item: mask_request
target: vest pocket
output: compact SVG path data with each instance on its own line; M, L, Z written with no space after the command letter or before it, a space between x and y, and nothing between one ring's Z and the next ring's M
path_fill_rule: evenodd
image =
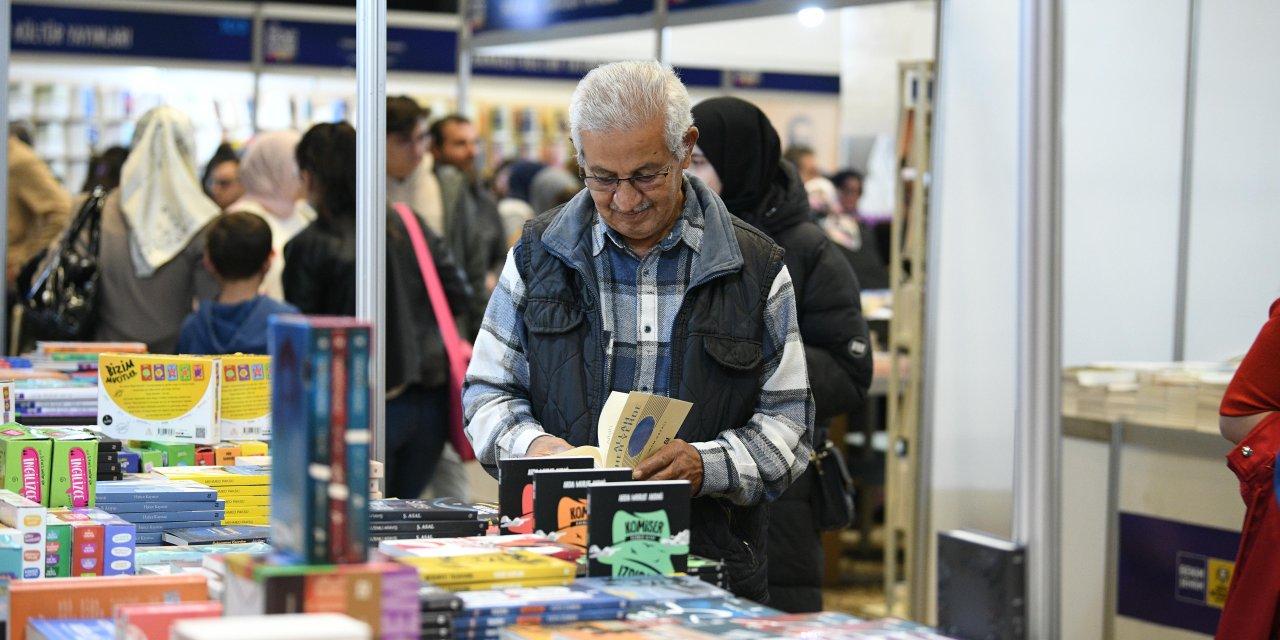
M703 336L704 351L715 361L726 368L739 371L746 371L754 369L759 365L762 359L762 346L757 342L747 340L723 337L709 336Z
M557 300L547 299L532 299L527 302L527 306L524 314L525 326L528 331L539 334L559 334L568 332L583 323L585 314L581 309Z

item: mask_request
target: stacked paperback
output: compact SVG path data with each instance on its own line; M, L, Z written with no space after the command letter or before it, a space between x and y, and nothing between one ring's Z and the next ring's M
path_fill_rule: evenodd
M488 522L478 519L478 511L471 506L450 498L439 498L431 500L406 500L394 499L369 501L369 541L376 542L387 540L465 537L485 535Z
M48 509L45 521L46 536L45 561L45 576L49 578L95 576L135 575L136 525L116 515L94 508Z
M98 440L97 469L96 478L98 482L123 480L124 472L120 461L120 457L123 447L123 443L116 439L103 435L99 435Z
M218 498L224 502L225 512L221 524L232 525L265 526L269 525L271 482L271 468L254 465L233 466L188 466L155 468L153 472L168 479L194 481L217 490Z
M91 380L63 381L40 380L21 380L14 384L14 411L24 424L31 423L53 424L59 422L66 424L76 420L80 424L79 420L89 420L96 418L98 394L97 386ZM92 364L96 370L96 353Z
M225 502L219 499L218 491L206 485L186 480L141 479L99 483L97 490L97 507L135 525L138 546L163 545L166 532L191 528L214 527L220 525L225 517Z
M576 562L581 552L574 547L555 543L542 536L528 535L513 535L423 540L382 541L377 549L382 556L417 569L420 577L430 584L453 591L483 590L496 588L565 585L571 583L576 573Z
M462 606L462 600L454 593L444 589L424 584L419 588L419 597L421 605L421 618L420 637L424 640L429 640L437 638L452 638L454 630L454 620Z
M550 587L501 589L458 593L463 607L454 619L454 637L460 639L497 637L502 628L518 624L532 624L543 625L594 620L622 620L627 612L627 601L619 596L572 586L554 586Z

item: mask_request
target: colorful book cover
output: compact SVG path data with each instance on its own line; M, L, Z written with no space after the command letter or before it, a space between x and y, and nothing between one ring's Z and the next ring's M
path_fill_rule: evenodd
M441 557L398 557L399 562L417 568L421 577L430 583L447 588L451 585L464 583L492 582L507 579L537 579L572 578L576 571L576 564L547 556L522 550L508 551L494 550L489 552Z
M273 371L272 399L273 467L271 491L274 498L271 515L272 543L281 552L308 563L323 562L326 556L327 540L314 538L315 524L327 511L316 512L311 471L315 457L315 443L320 439L317 432L323 432L326 442L329 425L329 382L331 346L328 331L316 328L308 317L296 315L277 315L270 318L268 335ZM327 485L322 490L327 500Z
M433 500L395 499L369 500L369 521L374 522L423 521L453 521L476 520L477 512L473 509Z
M579 470L557 470L535 471L533 475L534 523L536 532L546 535L559 542L573 545L585 551L587 547L587 486L609 482L626 482L632 480L632 469L583 469Z
M94 508L75 508L70 512L85 516L92 521L102 525L102 556L101 575L133 575L135 571L136 525L117 516Z
M347 507L347 549L344 557L348 562L363 562L368 557L369 505L369 443L370 439L369 422L370 392L369 387L369 363L370 331L368 326L350 327L349 354L350 364L348 368L349 378L348 424L345 439L347 484L349 499Z
M210 500L208 501L166 501L144 502L99 502L97 508L105 512L121 514L155 512L187 512L195 510L205 510L214 511L226 509L224 500Z
M23 532L23 567L22 574L24 580L32 580L40 578L45 574L46 527L45 523L47 511L46 507L8 490L0 490L0 523Z
M167 543L175 545L222 544L267 541L270 527L258 526L222 526L218 527L202 527L166 530L162 538Z
M164 466L170 467L193 466L197 465L196 454L196 446L189 443L142 442L143 449L161 452L164 462Z
M50 578L71 577L72 549L73 545L70 524L62 520L52 513L47 513L46 518L45 577Z
M171 628L178 620L196 618L219 617L223 614L222 603L214 601L181 603L125 605L117 607L115 611L115 626L118 636L112 636L134 640L169 640Z
M588 509L590 516L588 527L588 576L667 575L686 571L689 548L690 504L690 484L686 481L659 481L655 482L624 482L600 484L588 487Z
M97 429L115 438L159 442L211 444L220 441L217 426L219 360L210 357L103 353L99 359L99 388L97 414Z
M594 458L586 457L533 457L531 458L507 458L499 461L499 486L500 532L504 534L513 533L532 533L534 529L532 472L545 470L588 469L595 465Z
M628 601L618 596L569 586L565 587L545 587L533 589L498 589L457 594L463 605L458 617L507 616L588 610L611 610L617 612L626 612Z
M92 507L95 503L97 454L98 445L95 437L84 431L66 428L33 428L32 433L47 437L52 441L48 470L49 476L48 506L52 508L69 507Z
M536 624L549 625L591 620L622 620L627 613L621 608L609 608L607 609L586 609L566 611L501 615L463 616L456 617L454 621L454 629L462 633L467 630L496 629L516 624ZM470 592L463 592L463 596Z
M784 612L745 599L731 597L727 598L707 598L641 603L630 606L627 612L627 620L678 620L698 623L733 618L755 618L780 615Z
M12 491L36 503L47 505L49 492L49 467L52 448L52 443L48 438L34 433L25 427L13 422L0 426L0 469L3 469L1 489Z
M627 577L594 577L580 578L574 582L575 587L616 595L624 598L633 605L667 601L680 602L697 599L733 597L730 592L690 576L631 576Z
M115 640L115 625L110 619L35 619L28 623L27 635L33 640Z
M90 520L86 517L75 514L60 514L59 517L68 522L71 528L72 547L72 558L71 577L103 576L104 528L102 524Z
M206 485L190 481L139 479L120 480L100 483L96 486L97 502L102 503L190 502L211 502L218 499L218 491Z
M272 368L269 356L237 354L220 356L222 375L219 388L219 416L220 436L224 439L268 439L272 438L270 401ZM233 464L234 460L219 458L218 464Z
M166 576L133 576L87 577L70 580L30 580L14 582L9 586L9 609L8 640L27 640L26 630L29 620L65 615L67 603L76 603L76 614L91 618L110 619L115 605L136 603L208 600L208 588L205 576L191 574Z

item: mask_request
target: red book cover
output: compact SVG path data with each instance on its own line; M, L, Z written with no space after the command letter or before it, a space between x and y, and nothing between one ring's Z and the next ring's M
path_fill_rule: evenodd
M103 576L102 564L103 560L104 530L103 525L87 520L71 522L73 547L71 576L75 577L86 576Z
M344 327L333 327L332 332L332 344L330 399L329 465L332 473L329 486L328 517L329 524L328 539L330 559L337 564L363 560L350 558L347 540L347 505L348 501L346 451L345 440L348 423L348 389L349 385L348 358L348 330Z

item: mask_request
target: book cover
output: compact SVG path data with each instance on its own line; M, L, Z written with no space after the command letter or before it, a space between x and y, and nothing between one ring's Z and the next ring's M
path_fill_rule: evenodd
M1025 548L1008 540L980 532L967 530L951 530L938 532L937 610L938 630L944 634L960 637L980 637L1004 640L1026 638L1026 575Z
M33 640L115 640L115 627L111 620L105 619L35 619L28 622L27 636Z
M161 545L163 544L163 532L151 532L143 533L141 532L136 534L136 543L138 546ZM209 523L210 527L218 523Z
M417 568L422 579L433 584L448 588L452 585L466 583L492 582L507 579L536 579L573 578L577 567L572 563L543 555L521 550L505 551L495 549L489 552L441 557L398 557L399 562Z
M587 487L606 482L626 482L632 480L632 471L628 469L585 469L581 470L549 470L535 471L533 475L533 516L535 529L539 534L547 535L556 541L573 545L585 551L587 547Z
M268 439L272 438L270 401L272 369L269 357L262 355L236 354L219 356L222 373L219 389L219 425L220 437L227 440L238 439ZM218 464L231 464L230 460L219 459Z
M103 354L99 357L97 429L115 438L161 442L211 444L219 441L217 426L218 378L220 374L220 364L217 358L142 354Z
M47 511L46 507L8 490L0 490L0 523L23 532L23 565L22 574L24 580L32 580L40 578L45 574L46 527L45 523Z
M70 524L60 519L55 514L47 513L46 517L45 578L71 577L72 541Z
M592 620L622 620L627 613L621 608L606 608L604 609L584 609L565 611L522 613L502 615L460 616L454 618L454 629L461 632L469 630L496 629L517 624L536 624L547 625ZM464 596L469 592L463 592Z
M447 501L404 499L369 500L368 507L368 515L370 522L379 522L430 521L434 522L476 520L477 515L476 511Z
M189 511L162 511L117 513L124 519L136 524L147 523L168 523L188 521L221 521L225 516L225 509L194 509ZM206 503L194 503L202 506Z
M624 613L628 606L626 600L618 596L569 586L565 587L545 587L533 589L516 588L466 592L457 594L463 605L458 617L508 616L588 610L610 610Z
M308 317L296 315L275 315L269 321L269 349L274 377L272 388L273 473L270 491L274 497L271 516L272 542L274 547L307 563L323 562L327 553L327 540L314 536L316 520L323 517L328 511L315 512L316 492L321 492L327 501L327 476L319 484L313 480L313 469L327 475L327 464L316 464L316 443L323 439L327 447L329 424L329 384L331 348L328 330L315 327Z
M167 530L174 529L205 527L212 527L220 525L222 520L182 520L184 521L143 523L134 523L136 530L139 534L149 533L162 533Z
M676 620L697 623L733 618L755 618L782 615L784 612L747 600L734 597L726 598L701 598L672 601L647 602L630 606L627 612L627 620Z
M179 620L196 618L219 617L223 614L222 603L214 601L164 604L121 605L115 609L115 627L118 637L134 640L169 640L171 627Z
M161 576L129 576L85 577L72 580L28 580L11 583L9 587L9 610L8 640L25 640L27 624L30 619L62 616L68 603L76 603L76 614L91 618L112 618L114 606L122 604L208 600L208 588L205 576L192 574Z
M50 440L16 423L9 423L0 427L0 467L3 471L1 489L12 491L34 502L47 505L49 492L49 468L52 445Z
M105 576L116 575L134 575L135 569L136 525L114 515L94 508L72 508L71 513L86 517L102 526L102 561L100 574Z
M218 499L218 491L208 486L190 481L139 479L128 479L99 483L96 488L97 503L139 503L162 502L211 502Z
M640 392L623 393L615 391L610 394L602 410L597 427L598 446L581 446L562 453L561 456L591 456L595 461L595 466L603 468L632 468L652 455L675 438L693 404L681 400Z
M610 577L594 577L580 578L574 582L576 587L607 593L625 598L632 604L637 604L670 601L680 602L695 599L733 597L730 592L690 576L631 576L618 578Z
M499 493L500 529L501 534L516 533L532 533L534 529L532 472L546 470L587 469L595 467L595 460L590 457L578 457L541 457L507 458L499 460Z
M163 539L167 543L175 545L224 544L267 541L270 527L258 526L222 526L220 527L204 527L177 529L171 529L164 532Z
M58 516L70 525L72 544L72 562L71 577L94 576L102 576L103 549L104 543L104 527L100 524L77 515L64 513Z
M588 486L588 535L589 549L588 576L666 575L686 571L689 546L690 506L690 484L686 481L660 481L656 482L620 482Z
M327 557L334 562L347 562L347 537L348 533L347 510L350 490L348 484L345 438L348 424L349 378L349 364L348 333L346 327L336 326L331 329L330 424L328 431L328 441L322 450L318 447L316 459L327 462L331 473L326 492L318 513L327 513L327 517L317 523L320 527L327 527L326 535L328 542Z
M500 519L500 511L498 503L486 502L465 502L457 498L449 497L431 499L432 504L446 508L471 510L476 512L476 518L487 523L491 527L497 527Z
M47 428L32 428L32 433L49 438L52 442L48 468L49 478L48 506L52 508L67 507L92 507L95 501L97 454L98 449L97 442L93 435L77 429Z
M349 501L347 505L347 547L343 559L349 562L361 562L368 558L369 542L367 536L369 529L369 476L370 472L369 443L371 436L369 429L369 409L370 405L369 368L370 328L362 325L349 328L349 379L348 422L345 439L347 486Z

